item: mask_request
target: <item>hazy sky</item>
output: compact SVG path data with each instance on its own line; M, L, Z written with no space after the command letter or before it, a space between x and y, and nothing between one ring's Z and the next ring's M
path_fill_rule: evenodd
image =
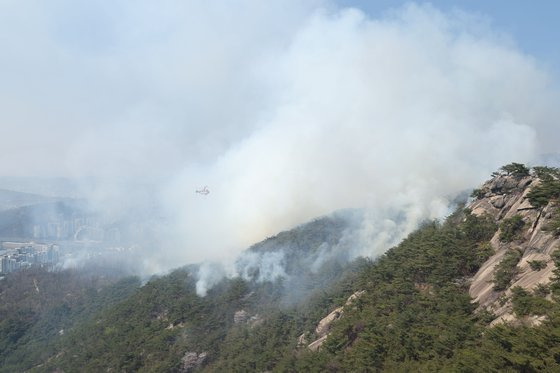
M224 2L166 1L155 3L144 1L74 1L0 0L0 78L0 131L4 155L0 160L0 175L80 176L86 174L111 177L125 166L128 174L145 174L147 168L158 175L167 176L183 165L185 159L209 160L242 138L257 125L254 115L260 110L266 110L266 94L280 89L265 87L255 62L274 56L280 49L288 47L299 30L318 9L353 6L363 10L372 19L385 17L406 1L287 1L260 3L253 1ZM554 19L559 6L553 1L527 2L524 1L432 1L435 7L447 13L463 9L489 32L506 44L517 45L520 53L533 55L541 71L559 72L560 58L556 43L560 35ZM130 123L134 123L134 134L130 130ZM556 77L552 77L552 84L557 85ZM99 162L100 158L113 160Z
M560 38L560 27L558 27L558 14L560 14L560 2L553 0L541 0L537 1L519 0L464 0L460 1L446 0L435 0L427 2L444 11L461 10L484 17L497 29L510 35L523 51L535 56L542 63L554 70L556 75L560 76L560 49L555 46ZM378 16L384 13L389 8L408 3L410 1L380 0L373 1L361 0L336 0L342 6L355 6L374 16Z
M466 1L451 7L448 2L420 3L355 2L350 4L321 0L150 1L0 0L0 137L2 141L0 175L94 177L103 180L86 194L108 216L122 216L152 199L166 217L161 255L173 264L234 256L239 250L263 238L333 210L350 207L367 207L371 212L363 227L366 255L386 249L393 241L380 239L380 228L392 238L408 234L422 219L442 217L447 212L449 196L475 186L499 166L512 161L535 162L542 153L557 152L559 114L556 45L557 28L552 25L553 3L539 2L538 20L525 5ZM206 184L211 192L206 198L193 192ZM397 214L401 217L398 224L390 219Z

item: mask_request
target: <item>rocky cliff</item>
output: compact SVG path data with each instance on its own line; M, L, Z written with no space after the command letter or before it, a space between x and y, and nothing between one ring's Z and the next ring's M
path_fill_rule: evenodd
M492 324L508 321L523 322L530 325L540 323L543 319L535 316L517 320L512 311L511 290L518 286L530 291L534 290L539 284L547 285L551 282L552 272L555 266L551 257L552 252L559 246L560 239L546 229L557 208L553 199L542 206L533 206L528 196L531 191L541 185L542 181L534 172L528 175L495 174L493 178L485 183L476 192L478 198L468 205L473 214L480 215L488 214L501 226L490 242L495 252L481 267L471 281L469 292L474 301L478 302L479 308L491 311L496 317ZM502 288L496 285L497 273L500 269L500 263L507 259L508 253L517 252L517 264L513 263L511 280ZM504 232L515 220L517 223L516 232Z

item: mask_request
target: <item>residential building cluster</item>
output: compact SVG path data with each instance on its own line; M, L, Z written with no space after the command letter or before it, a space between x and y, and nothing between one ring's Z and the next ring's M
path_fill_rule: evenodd
M97 241L107 241L118 242L120 239L120 232L118 228L104 228L100 222L94 218L88 217L81 217L79 218L54 220L33 225L31 234L34 239L53 240L73 240L80 241L84 240Z
M56 264L60 258L60 251L58 246L54 244L45 244L14 242L2 242L0 252L0 263L1 261L0 273L5 274L33 266L51 266Z

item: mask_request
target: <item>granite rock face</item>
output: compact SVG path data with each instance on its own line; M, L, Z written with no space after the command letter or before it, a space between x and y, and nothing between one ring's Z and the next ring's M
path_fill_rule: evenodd
M531 189L539 185L541 181L534 175L520 178L509 175L498 175L482 185L479 191L479 198L470 203L467 207L476 215L489 215L499 224L505 220L519 215L523 220L524 225L518 238L509 243L500 241L500 229L491 240L491 244L495 252L481 267L471 281L469 292L474 301L478 302L479 309L487 309L496 315L493 325L503 322L517 322L532 325L542 322L542 320L517 320L513 313L510 298L512 288L519 286L530 291L540 284L547 284L551 281L552 272L555 267L550 255L555 250L559 248L560 240L549 232L543 229L548 223L553 215L552 211L557 208L551 203L544 207L538 208L532 206L527 196ZM512 250L519 250L523 253L521 259L517 265L516 274L508 287L502 291L495 291L493 281L497 267L507 252ZM529 264L532 261L542 261L546 263L546 267L540 270L532 270Z
M333 323L340 319L343 315L345 307L349 307L361 296L366 292L363 290L353 293L347 300L343 306L338 307L331 312L319 322L315 330L315 335L317 338L307 346L310 350L314 351L318 350L327 338L330 331L332 327ZM298 342L307 341L304 333L298 338Z

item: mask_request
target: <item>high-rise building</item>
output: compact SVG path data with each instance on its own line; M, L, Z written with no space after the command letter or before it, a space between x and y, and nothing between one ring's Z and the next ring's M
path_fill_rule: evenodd
M6 256L2 256L1 261L1 272L5 274L8 273L8 257Z

